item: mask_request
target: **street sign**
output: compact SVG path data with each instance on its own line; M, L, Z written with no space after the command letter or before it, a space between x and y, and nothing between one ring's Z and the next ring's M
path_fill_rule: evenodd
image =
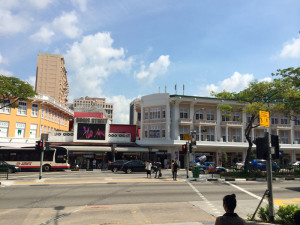
M259 111L260 126L269 127L269 112L265 111Z
M190 134L186 133L188 134L183 134L183 139L186 140L190 140Z

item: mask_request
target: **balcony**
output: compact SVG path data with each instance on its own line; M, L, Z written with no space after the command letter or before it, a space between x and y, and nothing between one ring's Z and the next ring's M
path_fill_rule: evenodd
M184 118L180 118L179 120L178 118L178 123L182 125L191 125L192 123L192 119Z
M271 127L276 129L285 130L290 130L291 129L291 125L289 124L272 124Z
M222 121L221 124L222 126L237 127L242 127L243 125L243 123L238 121Z
M194 120L194 124L197 125L213 126L217 125L216 124L216 121L214 120Z

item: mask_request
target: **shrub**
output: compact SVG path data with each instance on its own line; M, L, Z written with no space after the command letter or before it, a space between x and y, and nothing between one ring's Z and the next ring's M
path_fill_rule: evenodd
M266 222L269 221L269 205L266 205L266 208L260 207L258 213L258 217L262 220Z
M294 171L295 174L298 178L300 175L300 168L295 168Z
M300 209L297 205L288 205L286 206L280 206L277 212L278 219L275 221L278 221L280 224L291 225L295 224L294 217L295 212Z

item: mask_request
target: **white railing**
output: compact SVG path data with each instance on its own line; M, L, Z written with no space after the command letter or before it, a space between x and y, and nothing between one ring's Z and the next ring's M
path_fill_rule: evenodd
M183 123L188 123L188 124L192 123L192 119L186 119L188 118L185 119L181 118L177 121L182 124Z

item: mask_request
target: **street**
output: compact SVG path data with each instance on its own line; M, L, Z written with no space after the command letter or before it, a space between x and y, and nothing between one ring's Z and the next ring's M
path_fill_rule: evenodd
M43 180L38 180L38 172L11 174L8 180L1 180L0 193L0 208L1 224L164 224L168 223L203 224L214 224L215 217L223 214L222 199L225 195L235 193L237 200L236 212L245 219L254 212L267 186L266 181L237 181L231 182L223 181L186 181L186 171L179 171L179 177L178 181L172 181L170 170L163 170L163 179L147 179L144 173L123 174L123 172L113 173L109 171L74 171L43 173ZM283 204L300 204L299 194L300 188L299 181L282 181L273 181L275 208Z

